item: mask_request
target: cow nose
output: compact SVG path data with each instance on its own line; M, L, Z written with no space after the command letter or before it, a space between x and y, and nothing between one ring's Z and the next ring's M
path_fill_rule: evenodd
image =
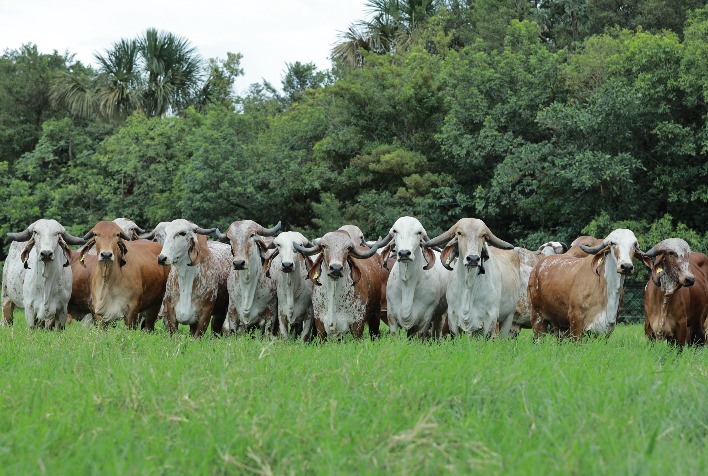
M293 271L294 265L294 263L292 262L283 262L282 265L282 269L285 273Z
M159 255L157 258L157 260L158 264L163 265L165 265L167 260L167 257L163 255Z
M101 260L108 260L112 259L113 255L113 253L111 252L100 252Z
M480 262L480 256L478 255L467 255L465 258L466 266L478 266Z
M234 260L233 262L233 266L235 270L241 270L245 269L245 260Z
M53 257L53 251L41 251L40 254L40 258L43 260L51 260Z
M329 275L335 277L341 277L342 275L343 265L339 264L331 264L329 267Z
M399 260L409 260L411 256L411 252L412 251L403 249L403 250L398 251L398 254Z
M623 263L620 265L621 271L624 274L628 274L632 272L634 268L632 263Z
M684 281L684 286L689 287L693 286L695 283L695 278L686 278Z

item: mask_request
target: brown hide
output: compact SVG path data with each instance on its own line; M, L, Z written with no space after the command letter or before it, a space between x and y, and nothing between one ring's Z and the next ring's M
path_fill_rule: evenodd
M73 319L80 320L88 313L92 313L91 298L91 274L96 265L96 257L93 255L86 255L84 259L84 267L80 261L80 253L77 251L71 251L70 258L70 263L72 271L72 292L70 300L68 304L68 312Z
M656 285L651 276L646 286L644 299L645 317L645 333L649 339L664 339L680 346L705 342L706 324L708 317L708 259L705 254L693 252L689 257L689 270L696 282L690 287L681 286L669 295L665 295L661 287ZM666 267L668 263L664 262L656 265Z

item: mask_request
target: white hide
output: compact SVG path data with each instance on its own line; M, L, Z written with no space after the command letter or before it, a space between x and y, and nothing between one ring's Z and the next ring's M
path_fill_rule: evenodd
M216 301L219 283L226 283L231 267L231 254L229 245L209 240L206 244L210 253L201 256L199 264L189 266L190 260L188 254L189 242L193 237L196 241L198 235L193 231L194 225L186 220L178 219L168 224L164 229L166 238L161 254L167 258L166 264L172 265L166 286L165 299L169 295L175 305L175 317L177 322L181 324L195 324L199 317L198 303ZM186 232L186 236L175 236L182 231Z
M315 286L312 295L312 300L314 316L323 323L328 338L335 339L341 338L350 331L350 326L355 323L364 320L365 306L356 293L354 288L349 264L345 261L343 266L342 277L337 279L332 279L324 271L319 277L322 286Z
M140 233L139 228L137 224L131 220L126 218L117 218L112 221L117 224L126 235L132 239L132 237Z
M171 222L160 222L155 226L154 231L155 236L154 240L158 242L164 244L166 239L166 229L167 225Z
M282 232L273 241L273 245L277 248L278 254L270 264L270 275L276 286L279 326L281 337L289 338L287 324L291 325L302 322L304 327L300 338L304 340L310 335L314 321L313 315L312 294L314 284L308 277L308 270L304 262L309 257L304 257L293 248L293 241L303 246L307 245L308 241L302 234L295 232ZM287 273L282 271L282 265L283 261L293 263L293 271Z
M397 251L392 251L397 258L391 270L386 288L387 311L390 330L394 334L399 326L408 332L423 336L429 331L433 322L441 325L443 316L447 309L446 292L453 274L444 268L440 260L440 253L433 251L435 263L431 269L423 270L426 263L421 247L421 238L428 235L418 220L412 217L401 217L395 223L389 232L393 235L392 250L410 250L411 254L409 262L398 259Z
M10 303L16 307L23 308L23 285L26 271L21 260L21 254L26 244L25 242L12 241L4 264L2 278L2 306L3 312L10 309ZM7 320L1 319L0 325L4 325ZM11 320L11 315L6 317Z

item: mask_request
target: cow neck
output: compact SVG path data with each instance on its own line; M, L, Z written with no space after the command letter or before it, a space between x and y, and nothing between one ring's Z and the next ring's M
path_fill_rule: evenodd
M178 280L179 298L177 305L180 315L187 315L192 314L192 304L194 287L197 281L202 281L201 269L212 269L209 265L211 256L207 246L199 249L200 263L189 267L186 259L181 259L177 264L173 264L176 270ZM208 264L205 268L201 268L204 263Z
M401 285L401 309L400 316L404 325L403 327L407 329L413 324L412 319L412 310L414 302L416 288L422 276L424 259L420 246L415 248L414 255L414 259L411 261L397 262L400 267Z
M303 280L301 276L301 269L300 259L296 259L293 266L293 270L289 273L281 273L284 294L283 313L291 324L294 312L294 296L302 287Z
M58 245L54 251L55 259L47 263L39 259L39 251L36 251L36 259L33 268L28 275L32 291L32 296L42 296L42 304L40 308L35 310L38 319L43 320L46 314L47 306L54 292L57 281L57 276L61 273L62 267L61 261L64 259L63 251Z
M616 272L618 264L613 251L611 249L605 257L604 262L603 272L599 278L605 281L606 289L607 306L606 311L607 315L607 319L610 324L614 324L616 321L620 303L620 294L624 281L625 276L620 273Z
M253 244L248 259L248 266L246 270L236 271L239 275L238 284L241 290L242 298L242 310L245 316L249 316L254 301L257 288L262 272L262 265L259 252L257 245Z
M484 264L485 268L485 274L479 275L479 267L465 267L461 258L455 271L458 273L458 278L462 284L462 305L461 314L465 316L469 315L475 297L485 297L491 290L489 288L491 284L491 277L495 272L495 268L492 257L490 252L490 256Z
M120 281L122 270L119 262L120 258L118 258L114 261L106 264L98 260L92 276L92 292L95 296L94 302L95 308L97 313L105 307L107 297L114 288L114 283Z

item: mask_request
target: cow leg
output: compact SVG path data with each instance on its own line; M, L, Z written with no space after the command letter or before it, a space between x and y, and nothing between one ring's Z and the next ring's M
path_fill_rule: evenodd
M397 334L398 328L399 328L397 320L394 314L390 312L387 312L387 318L389 330L391 335L396 336Z
M327 339L327 335L324 324L323 324L321 320L315 318L315 325L317 332L318 336L321 340L326 341Z
M362 337L364 329L365 321L361 320L350 325L350 331L354 337L354 338L359 339ZM370 330L370 335L371 333L371 328Z
M31 329L35 327L35 313L33 309L29 306L25 308L25 318L27 323L27 327Z
M164 302L161 308L165 314L163 316L165 320L166 326L170 334L174 334L178 329L174 307L171 302Z
M380 337L380 319L377 314L369 319L368 325L369 329L370 338L373 340ZM362 331L363 334L363 328Z
M223 334L224 325L226 320L226 313L222 311L213 315L212 322L211 326L213 335L222 336Z
M284 313L279 312L278 314L279 328L279 332L281 337L287 340L291 337L290 336L288 330L288 322L287 318Z
M159 306L154 306L146 310L141 314L142 318L140 324L141 329L146 330L151 332L155 330L155 325L159 311Z
M441 320L441 324L440 333L439 337L442 338L446 337L451 334L449 322L448 317L448 313L446 312L442 315Z
M200 316L195 324L196 327L193 329L192 325L190 325L190 331L193 337L201 337L206 331L211 321L211 308L207 309L203 309Z
M580 339L584 331L584 322L583 315L579 312L571 308L569 315L570 327L570 335L572 339L576 341Z
M300 338L303 342L310 342L313 330L313 325L314 319L311 317L307 317L303 322L303 329Z
M12 325L14 320L13 312L15 306L11 299L3 295L2 312L5 324ZM4 323L0 323L1 326Z
M457 317L454 312L448 312L448 325L450 333L453 337L456 337L459 333L459 329L457 323Z
M545 335L548 331L548 323L543 317L541 313L534 305L530 305L531 317L531 323L532 329L534 333L534 341L538 341L541 336Z
M509 337L510 335L510 330L512 326L514 314L513 313L510 315L501 323L499 331L499 336L502 337Z

